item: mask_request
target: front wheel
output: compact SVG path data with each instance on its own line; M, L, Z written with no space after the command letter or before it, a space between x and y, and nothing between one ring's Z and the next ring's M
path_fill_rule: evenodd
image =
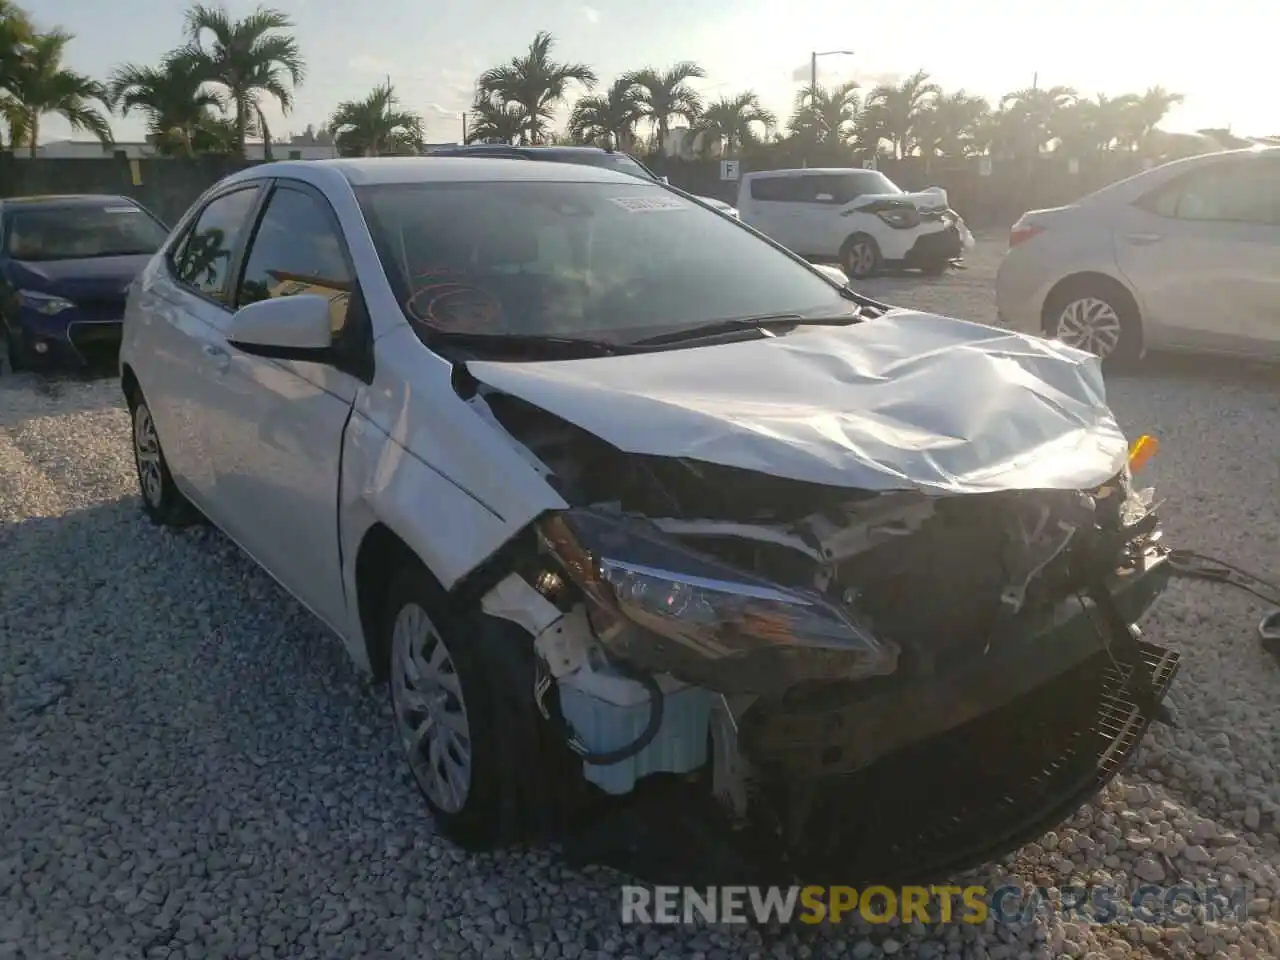
M881 252L874 238L866 234L855 234L847 239L841 251L841 263L847 276L851 278L866 278L875 275L881 267Z
M390 691L396 729L414 780L443 835L468 850L490 850L522 839L549 825L546 821L562 800L567 747L549 741L534 703L535 663L531 637L512 623L458 610L425 570L417 566L404 570L392 583L383 616L384 638L390 652Z

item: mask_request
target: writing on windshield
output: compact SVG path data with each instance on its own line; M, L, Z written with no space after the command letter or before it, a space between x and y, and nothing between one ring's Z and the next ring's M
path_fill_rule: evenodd
M7 236L6 251L11 258L28 261L49 261L150 254L159 248L167 236L167 230L144 210L129 204L106 204L102 206L81 205L16 211L11 216Z

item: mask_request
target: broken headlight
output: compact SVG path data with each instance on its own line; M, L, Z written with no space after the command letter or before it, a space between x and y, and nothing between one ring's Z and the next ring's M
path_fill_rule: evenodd
M541 524L542 543L589 599L591 619L601 645L611 654L650 671L669 673L683 680L723 692L771 693L805 680L853 679L890 674L897 667L898 647L876 638L854 613L814 593L784 588L674 543L645 522L588 510L569 510Z

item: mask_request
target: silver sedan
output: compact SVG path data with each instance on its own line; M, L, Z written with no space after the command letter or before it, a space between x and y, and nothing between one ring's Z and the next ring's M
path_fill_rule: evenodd
M1010 247L997 273L996 290L1000 323L1018 330L1048 336L1099 355L1110 363L1137 359L1150 349L1188 351L1280 360L1280 148L1220 152L1167 163L1111 185L1068 206L1028 212L1011 228Z

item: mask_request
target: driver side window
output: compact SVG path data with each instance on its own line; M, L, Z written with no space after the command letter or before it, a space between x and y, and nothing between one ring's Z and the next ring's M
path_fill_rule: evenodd
M311 193L281 185L270 197L250 246L236 299L237 307L274 297L302 294L317 294L329 298L332 335L337 338L346 327L352 278L345 255L345 248L327 209Z

